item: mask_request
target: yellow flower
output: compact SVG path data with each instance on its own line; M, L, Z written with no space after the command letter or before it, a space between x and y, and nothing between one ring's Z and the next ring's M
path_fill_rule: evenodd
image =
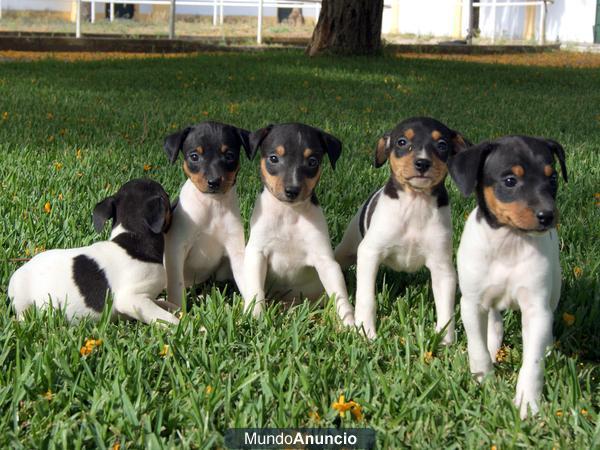
M164 344L160 352L159 351L159 356L164 357L168 356L170 352L170 348L169 346L170 345Z
M586 416L588 415L588 411L585 409L581 409L580 413L582 414L580 415Z
M99 339L95 340L96 339L86 339L84 346L80 348L80 355L82 356L86 356L90 354L91 354L95 347L97 347L101 345L103 340Z
M299 109L302 113L306 113L308 112L308 108L304 106L300 106Z
M495 445L491 445L490 450L497 450L497 446Z
M504 346L503 346L497 350L496 357L496 361L499 362L503 362L507 360L508 355L509 351L508 347Z
M565 312L562 317L563 321L566 325L570 327L571 326L575 323L575 316L566 312Z
M45 251L46 250L45 245L41 245L39 246L35 246L34 250L34 254L37 254Z
M3 120L7 120L9 116L9 113L7 112L3 112L2 117Z
M113 445L112 450L120 450L120 442L118 441Z
M54 166L55 170L59 171L60 170L63 168L63 164L59 162L54 162Z
M209 112L207 111L202 111L202 115L207 116L209 115Z
M310 419L316 422L320 422L321 418L317 411L315 410L308 412L309 419Z
M423 359L426 364L429 364L433 359L433 355L431 351L427 351L423 356Z
M211 394L213 391L213 389L211 385L207 385L205 389L205 393L207 394Z
M44 205L44 209L45 213L49 214L50 213L52 208L50 203L48 200Z
M50 112L47 113L47 118L48 120L52 120L54 116L52 116L54 115Z
M340 417L344 416L345 412L350 411L354 418L359 421L363 419L363 415L361 406L357 403L353 401L345 402L345 395L341 394L337 402L334 402L331 407L339 412Z
M563 415L563 411L561 410L557 410L555 414L556 414L557 417L562 417Z
M58 198L61 202L64 198L62 193L59 193Z
M43 395L42 393L42 397L47 400L50 401L53 399L54 395L50 389L48 389Z
M146 172L151 170L152 169L152 165L148 164L144 164L143 169Z
M577 279L581 277L583 273L583 271L581 267L576 266L573 270L574 275Z
M231 114L235 114L239 112L240 108L240 107L239 103L232 103L228 105L228 109Z
M30 248L26 248L25 251L25 256L28 257L29 257L31 253L29 249Z
M76 159L81 159L82 157L82 153L81 149L77 149L76 154Z
M49 135L47 140L49 141L47 142L51 142L54 141L54 137L53 135Z

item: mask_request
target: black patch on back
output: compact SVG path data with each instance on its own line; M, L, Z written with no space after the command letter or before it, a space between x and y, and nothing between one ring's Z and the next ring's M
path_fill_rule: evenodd
M130 232L125 232L118 235L113 239L111 241L123 248L131 258L144 262L163 264L164 240L162 234L158 235L146 234L144 237Z
M373 199L380 191L379 190L372 193L364 204L361 210L359 218L359 230L363 238L369 226L372 215L377 202L378 197L375 198L374 203L372 208L370 208L370 204ZM365 228L365 216L367 224Z
M101 312L105 304L106 296L109 289L108 281L104 272L94 260L84 255L78 255L73 260L73 265L72 269L74 282L77 286L80 293L84 299L86 306L97 312Z
M384 194L393 199L395 199L399 198L398 194L398 190L402 191L403 189L401 185L392 177L391 175L388 181L384 187Z
M437 197L437 207L440 208L449 205L449 197L443 181L442 181L432 189L432 195Z
M319 206L319 201L315 192L313 191L310 198L311 203L316 206Z

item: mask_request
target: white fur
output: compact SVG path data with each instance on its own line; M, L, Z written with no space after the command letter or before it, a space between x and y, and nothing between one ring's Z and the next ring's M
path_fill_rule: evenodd
M242 291L244 250L245 241L244 234L235 186L223 194L206 194L198 190L188 179L180 191L178 204L173 213L171 226L165 238L165 265L167 273L167 287L168 301L181 306L185 288L204 281L216 273L221 280L229 277L232 273L239 290Z
M491 228L483 218L477 219L477 208L470 215L465 226L457 256L459 280L462 295L461 302L461 315L467 335L470 370L480 380L491 371L503 338L502 318L500 311L509 308L520 309L522 314L523 362L518 378L515 401L522 418L526 418L529 408L533 414L538 411L538 403L543 385L544 355L546 349L552 342L553 312L557 305L560 294L561 282L558 235L555 228L543 234L527 234L507 227Z
M437 321L436 330L440 330L447 326L443 342L450 343L454 340L454 303L456 284L456 274L452 261L452 231L449 205L438 209L436 197L410 190L398 191L398 198L394 199L386 195L382 188L369 225L362 239L359 228L360 213L362 207L353 219L335 253L338 261L344 268L356 260L357 266L356 326L363 329L367 337L376 338L376 276L381 263L397 271L414 272L425 265L431 272L433 292L436 306Z
M131 258L123 248L110 241L102 241L83 248L50 250L37 255L15 272L9 282L8 293L19 319L23 318L24 311L29 307L34 305L41 308L47 307L51 302L53 306L63 309L69 321L87 316L97 319L102 315L86 305L83 297L73 279L72 267L74 258L79 255L84 255L95 261L104 272L113 297L113 315L120 314L148 323L159 319L177 325L178 319L163 308L162 304L154 300L164 287L166 276L162 264L144 262ZM111 235L111 239L125 231L121 226L116 226Z
M278 200L265 188L257 199L251 220L251 231L245 254L244 277L245 288L244 295L246 311L253 306L253 314L258 317L263 312L266 298L276 298L280 300L289 300L302 298L317 299L322 296L324 291L330 296L335 296L337 313L345 325L352 325L354 321L353 308L349 302L344 278L340 268L334 257L330 242L326 221L321 208L311 203L309 199L299 203L285 203Z

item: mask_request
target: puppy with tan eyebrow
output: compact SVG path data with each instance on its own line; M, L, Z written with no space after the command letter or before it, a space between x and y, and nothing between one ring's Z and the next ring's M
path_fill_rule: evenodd
M430 270L437 317L436 331L446 328L443 343L451 343L454 339L454 307L456 283L456 275L452 260L452 229L448 194L444 185L448 160L467 146L460 134L433 118L418 117L404 120L379 140L375 154L375 167L381 167L388 159L391 171L390 177L385 186L373 193L361 207L350 223L341 242L335 250L336 259L343 268L357 263L356 324L371 339L376 337L376 278L380 263L398 271L414 272L424 266Z
M164 149L171 163L177 160L179 153L183 155L183 170L188 179L182 188L174 207L172 225L165 239L165 265L167 273L167 291L169 302L181 306L185 287L203 282L213 275L220 281L233 277L241 292L243 277L243 264L245 240L235 185L240 165L240 149L243 148L249 157L249 132L231 125L208 121L183 129L165 138Z
M552 344L553 313L559 300L561 285L561 273L559 259L559 242L556 227L558 214L556 204L558 176L554 168L554 157L558 159L564 180L567 181L564 148L555 141L524 136L509 136L479 144L458 155L451 161L450 173L465 197L476 191L478 205L466 221L457 256L458 273L461 292L461 317L467 334L470 371L480 380L491 371L503 338L502 311L509 308L521 310L523 349L523 361L518 378L514 402L519 409L521 418L525 418L529 410L536 414L543 384L545 350Z
M299 123L270 125L251 134L250 141L253 156L260 147L261 153L260 167L264 188L257 200L252 214L250 236L245 252L244 275L244 288L245 310L251 309L256 317L262 314L267 299L274 299L292 303L303 299L316 300L322 297L325 291L329 296L335 296L337 312L344 325L354 324L353 308L349 302L344 278L341 270L334 258L326 221L314 191L321 174L323 158L327 155L333 168L341 153L342 145L337 138L318 129Z

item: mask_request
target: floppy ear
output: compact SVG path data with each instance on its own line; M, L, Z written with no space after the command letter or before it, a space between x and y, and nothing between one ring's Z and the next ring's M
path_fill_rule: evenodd
M332 168L335 170L336 163L340 156L342 151L342 142L331 134L325 132L320 130L322 143L328 155Z
M558 158L561 169L562 176L565 182L568 182L568 179L565 158L565 154L564 149L561 144L556 141L548 139L545 139L545 141L555 156Z
M144 207L144 220L153 233L157 234L163 232L168 223L167 222L167 207L162 197L158 196L154 196L147 200Z
M461 192L465 197L470 195L475 188L482 168L486 158L489 154L496 146L494 142L485 141L477 145L471 147L466 150L460 152L449 160L449 173Z
M249 159L252 160L256 154L257 151L263 141L273 128L274 124L269 124L267 127L259 129L254 132L250 133L249 138L249 147L250 149L248 155Z
M374 162L374 166L377 168L381 167L387 160L391 146L391 137L390 132L386 132L378 141L377 146L375 152Z
M107 220L112 219L114 222L115 216L115 198L111 196L106 198L100 202L96 204L93 211L92 218L94 228L97 233L101 233Z
M236 133L237 133L248 159L252 159L252 150L249 137L250 137L250 132L244 129L238 128L236 128Z
M452 136L452 145L453 149L452 154L454 155L463 151L472 146L473 144L462 136L462 134L456 131L451 130Z
M164 141L163 147L168 157L169 161L173 164L177 159L179 151L182 149L183 142L184 142L187 136L192 129L192 127L187 127L179 131L166 137Z

